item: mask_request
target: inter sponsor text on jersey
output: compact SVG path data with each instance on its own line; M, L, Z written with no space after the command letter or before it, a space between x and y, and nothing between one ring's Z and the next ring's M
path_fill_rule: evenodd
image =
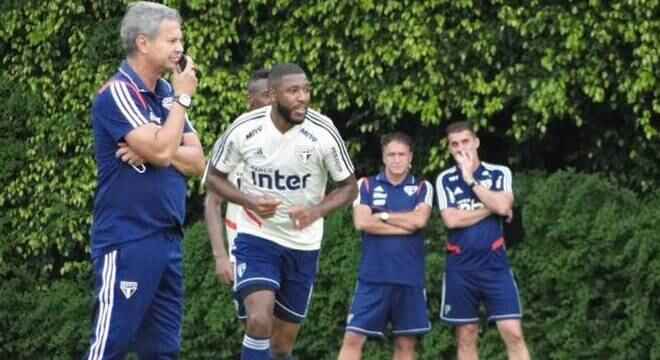
M461 270L501 269L509 268L504 242L501 216L494 214L471 226L451 229L448 230L446 271ZM450 208L455 208L468 211L478 209L484 206L463 179L460 170L455 166L441 173L436 180L436 189L439 210ZM474 175L476 181L482 186L493 191L499 191L512 192L512 176L509 167L481 162Z
M241 191L254 195L269 195L282 201L273 217L265 219L246 209L241 209L237 217L239 231L261 237L291 248L302 250L319 250L323 229L323 219L319 220L302 230L295 230L288 216L288 209L294 206L308 207L319 203L324 196L328 171L335 181L342 181L352 174L354 169L343 142L335 126L329 118L313 110L309 110L303 123L293 127L283 134L275 126L270 116L271 107L267 106L242 115L236 119L216 144L210 161L220 172L229 173L239 164L244 163L243 174L241 181Z

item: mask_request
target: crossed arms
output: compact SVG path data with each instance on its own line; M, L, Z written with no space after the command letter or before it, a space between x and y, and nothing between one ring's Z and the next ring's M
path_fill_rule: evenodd
M163 127L150 123L139 127L129 132L125 138L126 142L121 142L115 156L126 162L139 166L146 162L160 167L173 166L184 175L200 175L204 172L205 161L201 143L196 133L190 132L181 134L182 123L176 121L168 122ZM185 114L178 114L174 105L168 119L173 116L185 118Z
M367 205L361 203L353 208L353 217L354 225L357 230L373 234L384 235L403 235L410 234L425 226L431 214L431 207L425 203L419 203L413 210L405 212L390 212L390 218L385 222L381 221L377 213L373 213L371 208Z
M492 191L480 185L476 185L472 189L474 193L485 207L473 210L463 210L455 208L446 208L441 210L440 214L444 224L448 229L457 228L462 228L470 226L493 214L499 215L505 218L505 221L510 222L513 216L512 209L514 198L513 193L504 191Z

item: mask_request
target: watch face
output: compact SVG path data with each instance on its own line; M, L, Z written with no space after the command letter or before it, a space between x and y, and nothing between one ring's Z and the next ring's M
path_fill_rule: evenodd
M184 94L177 96L177 101L182 105L186 107L189 107L191 103L191 97L185 94Z
M380 219L384 221L387 221L388 220L390 216L389 217L389 213L385 212L381 212L380 215Z

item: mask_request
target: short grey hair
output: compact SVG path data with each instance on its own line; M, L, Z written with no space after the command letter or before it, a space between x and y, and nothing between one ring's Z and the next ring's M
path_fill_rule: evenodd
M138 1L129 5L126 13L122 20L120 32L124 51L129 57L135 54L137 47L135 41L139 35L144 35L153 40L158 34L161 22L166 19L177 21L181 23L182 19L178 11L161 4L145 1Z

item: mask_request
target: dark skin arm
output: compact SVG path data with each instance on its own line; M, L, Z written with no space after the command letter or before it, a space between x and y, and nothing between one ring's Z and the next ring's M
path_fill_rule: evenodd
M254 196L243 193L228 179L228 174L218 171L215 167L211 166L208 172L205 184L206 190L214 193L222 198L226 201L243 206L243 207L252 211L263 218L269 218L274 216L277 207L280 203L279 199L264 195L260 196Z
M223 199L213 193L207 192L205 199L205 208L204 213L206 224L215 264L215 269L216 275L219 281L224 284L231 284L233 281L233 268L230 261L224 244L223 227L223 219L221 211L221 207Z
M338 182L336 187L333 191L326 195L320 203L314 206L306 208L301 206L297 207L293 207L289 209L289 217L293 223L295 228L300 230L306 227L321 218L326 216L340 208L349 204L354 200L358 192L356 177L352 174L344 180Z

